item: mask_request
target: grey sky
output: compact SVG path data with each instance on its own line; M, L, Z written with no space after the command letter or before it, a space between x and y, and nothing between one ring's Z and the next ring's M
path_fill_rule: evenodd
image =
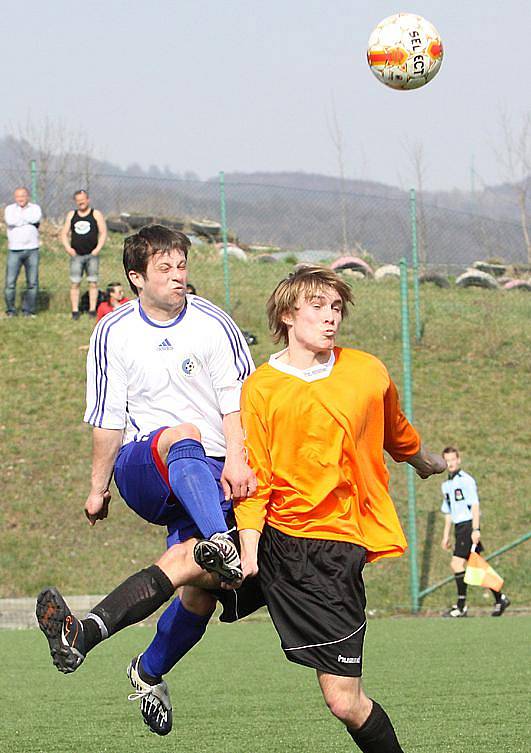
M98 155L124 166L130 163L166 165L180 173L190 169L206 179L219 171L299 171L337 174L337 155L327 125L334 102L343 137L346 176L408 186L414 177L403 143L423 142L428 188L469 188L472 154L477 172L490 184L501 178L492 148L498 139L499 109L506 108L516 123L530 107L529 64L529 35L531 28L531 4L526 0L419 0L402 8L395 0L349 0L154 0L138 2L92 0L84 5L63 0L29 0L8 4L3 12L1 100L4 106L0 124L6 134L8 123L46 117L86 131ZM402 9L424 15L440 30L446 56L437 78L421 90L397 93L378 83L367 68L365 52L368 35L379 20Z

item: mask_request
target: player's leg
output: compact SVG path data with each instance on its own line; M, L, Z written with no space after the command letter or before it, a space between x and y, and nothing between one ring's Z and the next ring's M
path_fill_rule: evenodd
M228 532L223 505L224 497L220 482L222 462L207 458L201 442L201 436L198 428L191 424L183 424L164 429L152 444L155 460L173 494L178 500L205 540L199 542L194 553L197 562L205 570L216 573L230 580L241 577L241 565L238 552Z
M449 617L464 617L467 613L466 599L467 595L467 585L464 580L466 567L466 559L460 556L452 555L450 566L454 575L457 592L457 597L456 604L449 608L445 614Z
M208 464L199 429L192 424L180 424L182 425L164 429L158 438L154 450L167 469L168 483L173 493L180 502L203 536L209 538L216 533L227 532L227 527L223 511L219 503L219 488Z
M156 734L167 735L172 729L172 707L169 691L163 676L171 670L185 654L195 646L203 636L215 608L216 600L213 595L202 589L187 586L183 588L158 620L156 635L144 653L132 659L127 671L128 677L136 692L129 695L129 700L133 701L140 700L140 710L145 724Z
M386 713L379 704L367 697L362 688L361 677L342 677L317 671L318 681L326 703L332 714L345 725L349 734L360 749L366 753L403 753L390 720Z
M68 673L75 671L83 661L89 651L101 642L128 626L147 618L171 597L177 587L187 584L214 589L219 583L216 577L206 573L194 562L193 555L195 539L172 546L155 564L130 576L93 608L82 621L74 616L57 589L49 588L43 590L37 600L36 612L38 622L48 641L53 662L61 672Z

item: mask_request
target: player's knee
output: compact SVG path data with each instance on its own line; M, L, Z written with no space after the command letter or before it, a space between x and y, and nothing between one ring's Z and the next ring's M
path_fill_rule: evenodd
M370 703L363 693L357 692L356 689L330 689L324 696L327 705L331 713L340 721L349 727L356 728L360 727L368 716L367 703L370 708Z
M184 439L192 439L197 441L201 441L201 434L199 428L195 425L191 423L184 423L177 426L166 429L164 433L164 438L168 443L168 447L175 443Z
M185 609L197 615L206 616L210 614L214 611L216 604L216 598L211 594L204 590L189 586L185 586L180 591L179 595L181 602Z

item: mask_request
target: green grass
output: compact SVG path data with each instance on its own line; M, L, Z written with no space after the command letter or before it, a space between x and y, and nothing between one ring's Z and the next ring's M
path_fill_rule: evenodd
M164 547L164 532L141 522L115 495L109 520L89 530L82 512L90 475L90 429L83 425L85 357L92 324L85 318L76 323L69 319L67 257L53 240L44 245L41 267L41 283L51 295L51 306L34 320L0 318L2 397L0 403L0 470L3 485L0 512L0 597L31 595L51 581L71 593L103 593L129 574L157 557ZM488 552L498 548L528 531L531 467L526 458L530 442L529 385L531 378L531 297L522 292L422 288L421 293L425 334L422 344L413 348L415 422L428 446L438 450L448 443L457 443L465 453L465 466L478 480L483 513L482 535ZM353 281L356 307L344 324L341 343L368 350L383 359L400 389L402 383L399 290L395 281L381 283ZM252 353L258 365L276 348L268 338L263 305L277 281L291 270L289 263L262 264L252 261L230 263L232 314L241 327L259 336ZM417 483L419 560L423 587L444 577L449 571L449 554L441 551L440 479ZM408 560L382 561L366 569L370 608L403 609L409 604ZM207 248L193 251L189 273L200 294L224 306L223 267L220 259ZM525 572L529 559L529 542L492 563L503 574L515 607L531 604ZM102 254L101 282L122 278L119 243L115 238ZM403 522L407 526L407 505L404 469L390 462L392 494ZM450 585L425 598L424 607L437 609L453 601L455 589ZM470 591L471 605L485 605L481 589Z
M174 707L174 730L167 738L158 738L146 731L137 706L125 700L130 688L124 671L131 657L151 638L150 628L131 628L96 649L74 676L62 676L52 667L45 640L37 631L0 631L0 656L2 668L0 750L15 753L115 753L180 751L187 753L340 753L353 750L353 744L340 723L333 719L324 706L313 671L285 661L269 620L255 620L233 625L212 624L205 638L168 676ZM405 751L409 753L452 753L475 750L484 753L527 753L530 736L528 690L531 679L528 640L531 618L506 616L499 620L483 618L456 621L415 618L371 620L366 638L364 680L367 692L384 706L392 718Z

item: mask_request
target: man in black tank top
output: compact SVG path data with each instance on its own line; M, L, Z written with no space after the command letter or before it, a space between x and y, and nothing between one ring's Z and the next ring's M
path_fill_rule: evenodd
M70 257L70 278L71 284L70 295L73 319L78 320L80 315L79 308L80 285L83 274L86 273L89 290L89 315L95 317L97 304L98 290L99 254L106 240L107 232L105 220L101 212L92 208L88 194L84 189L75 193L73 198L76 204L76 210L71 210L67 215L61 235L61 239L66 251Z

